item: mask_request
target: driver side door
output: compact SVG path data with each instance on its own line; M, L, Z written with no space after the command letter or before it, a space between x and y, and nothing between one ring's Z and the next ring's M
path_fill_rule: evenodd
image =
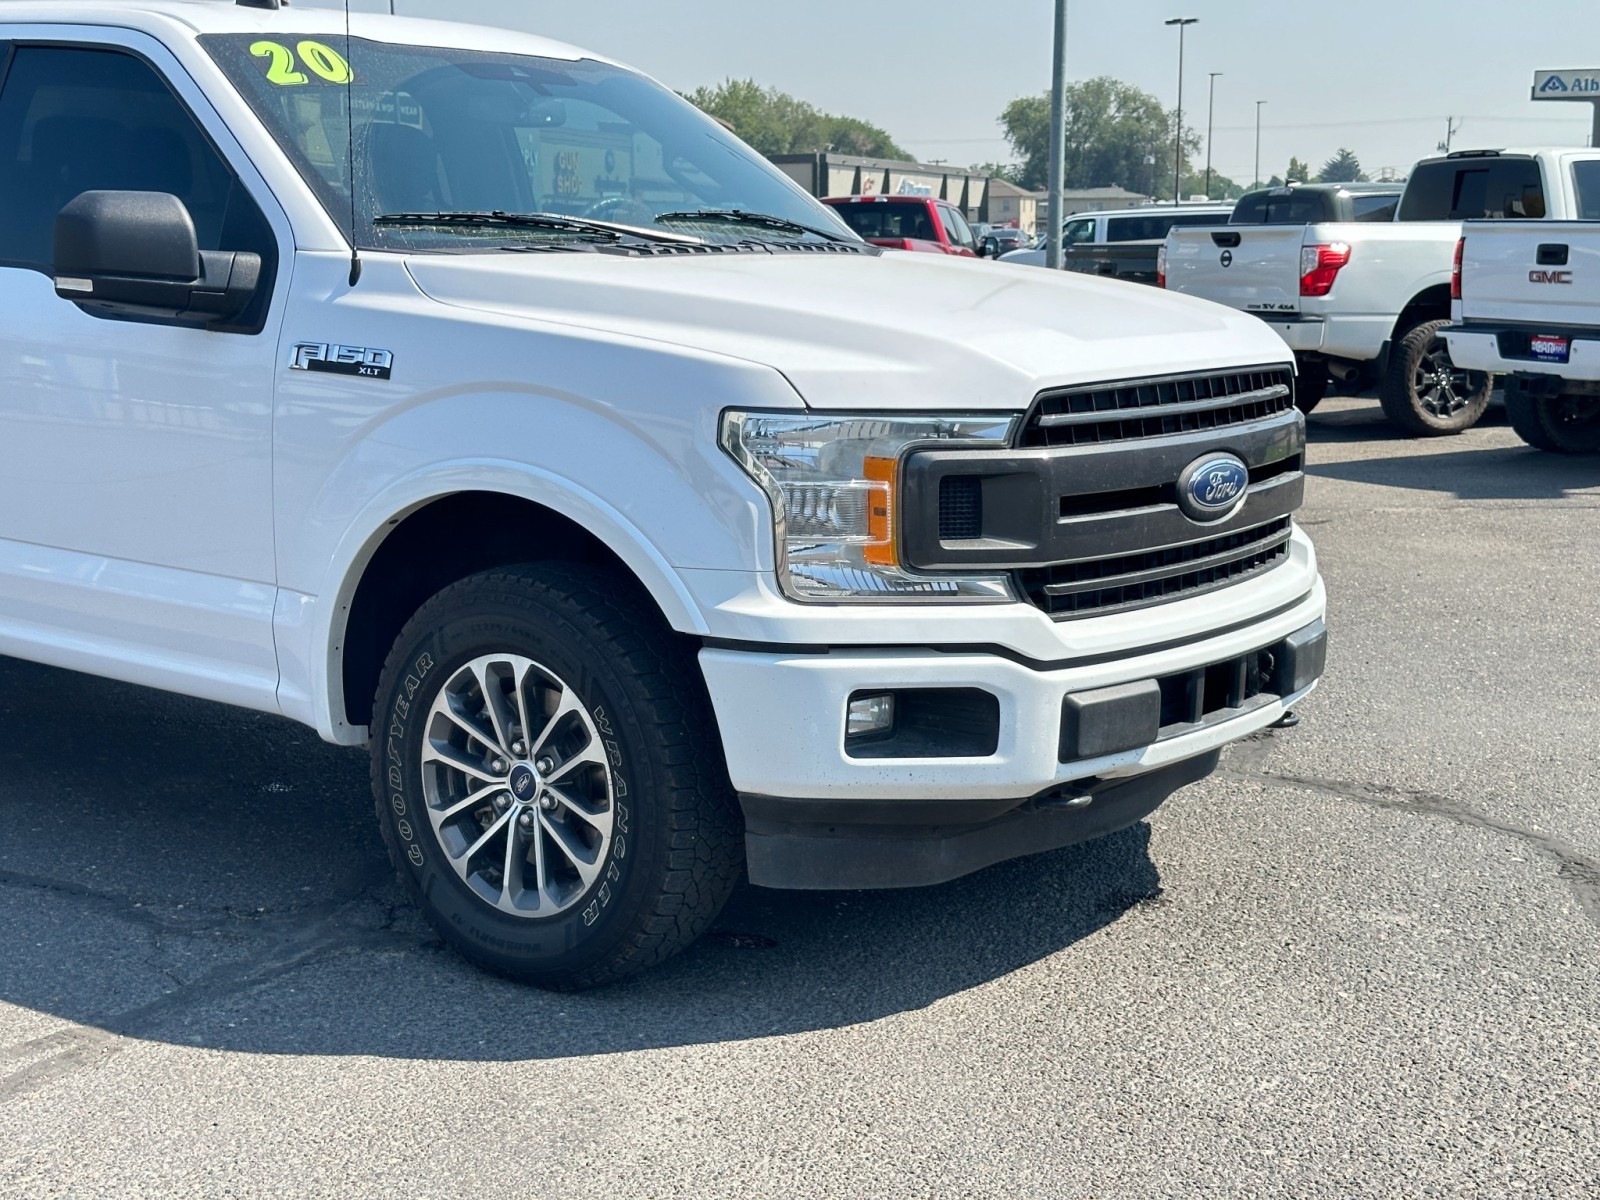
M252 188L217 148L232 141L180 65L155 40L129 34L127 44L99 41L78 27L49 42L17 43L0 68L0 442L8 451L0 479L0 651L259 708L276 708L277 669L272 632L275 581L272 516L272 400L280 305L273 296L280 265L279 236L267 219L258 178ZM53 262L54 217L67 202L90 190L166 192L178 196L192 213L201 248L260 252L264 269L251 331L225 333L156 319L96 317L55 294ZM208 131L194 116L198 107L215 123Z

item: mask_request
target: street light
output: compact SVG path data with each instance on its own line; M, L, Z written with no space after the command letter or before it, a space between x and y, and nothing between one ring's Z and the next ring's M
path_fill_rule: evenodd
M1050 149L1047 214L1046 266L1057 271L1063 266L1061 238L1064 218L1065 148L1066 60L1068 17L1068 0L1056 0L1053 50Z
M1265 100L1257 100L1255 164L1253 186L1257 187L1261 186L1262 181L1260 163L1261 126L1262 120L1262 107L1268 102Z
M1212 171L1212 146L1214 119L1215 80L1224 73L1213 71L1210 75L1210 100L1208 108L1207 155L1205 190L1208 199L1210 198Z
M1188 26L1199 22L1197 18L1176 18L1165 21L1164 25L1178 27L1180 35L1177 117L1177 129L1175 139L1175 172L1174 201L1175 207L1179 202L1181 191L1183 116L1184 39L1185 31Z

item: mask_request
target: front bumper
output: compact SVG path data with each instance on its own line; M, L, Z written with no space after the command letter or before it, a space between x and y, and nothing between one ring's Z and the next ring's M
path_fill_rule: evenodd
M1222 747L1273 724L1316 685L1325 655L1325 594L1320 579L1299 601L1253 623L1174 647L1067 664L1038 664L997 652L902 647L811 652L721 648L702 649L701 662L718 719L732 782L744 800L751 882L774 887L835 888L910 886L940 882L1002 859L1086 840L1139 820L1179 787L1211 772ZM924 689L994 698L998 717L988 754L924 738L919 757L864 757L861 746L847 744L845 717L851 696L878 691L916 693ZM1172 699L1184 679L1204 679L1202 690L1240 664L1271 661L1291 664L1249 698L1174 720ZM1122 703L1158 694L1161 718L1133 745ZM1127 747L1083 757L1070 749L1084 746Z

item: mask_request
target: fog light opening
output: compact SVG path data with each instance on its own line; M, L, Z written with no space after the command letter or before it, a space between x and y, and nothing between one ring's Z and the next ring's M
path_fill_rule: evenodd
M895 698L892 692L853 696L847 704L846 734L848 738L855 739L887 735L893 731L895 723Z

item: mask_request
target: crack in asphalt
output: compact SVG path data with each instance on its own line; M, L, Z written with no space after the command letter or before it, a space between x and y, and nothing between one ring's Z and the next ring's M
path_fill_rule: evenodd
M1453 798L1424 790L1319 778L1258 769L1270 752L1271 732L1240 742L1221 773L1232 777L1296 787L1375 808L1446 820L1464 827L1478 829L1514 839L1556 867L1557 876L1571 889L1589 921L1600 928L1600 862L1555 836L1498 819Z

